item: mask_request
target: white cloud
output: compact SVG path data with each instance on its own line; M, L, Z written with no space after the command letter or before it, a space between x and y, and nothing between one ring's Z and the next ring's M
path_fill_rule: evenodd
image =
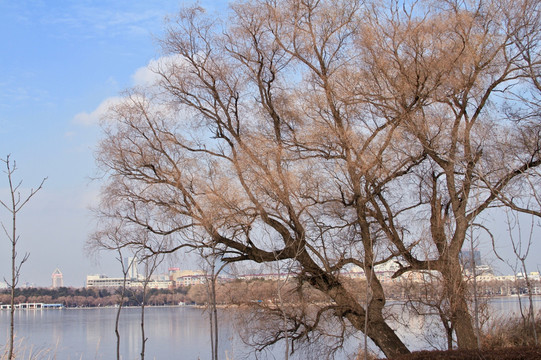
M133 85L146 87L156 85L160 78L160 77L157 73L158 70L163 70L175 65L177 66L182 63L182 59L177 55L173 55L169 56L164 56L157 59L153 59L145 66L138 68L132 76Z
M136 71L132 76L132 81L135 86L146 86L155 84L158 81L159 77L155 72L151 66L156 63L156 60L151 60L147 66L140 67Z
M77 124L88 126L94 125L99 123L105 115L111 106L118 104L123 101L121 97L111 97L106 99L101 103L98 106L95 110L89 113L87 112L82 112L75 115L73 121Z
M158 69L162 71L169 68L174 65L178 67L182 60L178 56L172 55L174 56L164 56L157 59L153 59L145 66L138 68L131 77L133 86L146 88L148 90L157 85L160 77L157 73ZM106 99L100 103L96 109L89 113L87 112L82 112L75 115L73 121L77 124L88 126L98 124L103 118L111 106L119 104L123 101L122 97L115 96ZM115 81L110 79L107 81Z

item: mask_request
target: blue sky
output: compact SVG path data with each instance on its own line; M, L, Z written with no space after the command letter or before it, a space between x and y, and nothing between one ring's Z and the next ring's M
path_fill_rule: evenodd
M23 181L23 188L37 186L43 177L49 177L44 188L19 214L18 227L21 236L19 253L30 251L30 258L22 270L21 281L33 283L39 286L50 286L52 272L58 267L63 272L65 285L82 286L87 273L107 273L114 276L116 264L110 255L102 257L99 264L85 255L83 248L85 241L92 229L92 216L87 209L95 202L100 182L90 180L96 173L93 152L99 137L99 128L95 123L105 100L118 95L124 89L137 83L137 77L151 60L161 56L157 40L163 29L165 16L175 14L183 2L166 0L158 1L8 1L0 0L0 157L5 158L9 153L19 168L15 176ZM9 273L8 240L0 234L0 276L7 277ZM210 11L225 8L225 1L199 1ZM0 196L6 200L6 181L4 173L0 179ZM0 219L6 224L6 214L1 212Z

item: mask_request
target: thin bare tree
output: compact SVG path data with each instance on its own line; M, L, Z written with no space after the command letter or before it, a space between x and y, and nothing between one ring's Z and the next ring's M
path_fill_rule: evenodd
M219 338L219 324L217 306L217 299L216 288L220 274L227 264L228 263L219 263L219 253L217 252L215 246L199 247L201 260L204 262L203 269L205 276L205 285L207 297L206 308L209 318L209 328L211 348L211 360L218 360Z
M144 250L139 253L142 257L139 264L143 266L144 270L143 269L142 288L141 293L140 310L141 346L140 359L144 360L145 356L147 338L145 331L145 310L148 299L148 292L150 284L152 280L152 275L165 259L165 255L159 253L153 254L145 253ZM132 264L132 266L136 266L138 264ZM142 242L146 243L146 239ZM149 235L146 233L145 237Z
M132 268L137 265L134 262L136 261L137 251L133 252L129 245L135 242L126 240L133 235L126 233L122 226L122 223L114 224L109 223L108 226L92 234L87 244L87 250L92 253L99 251L116 251L117 255L116 258L121 267L122 275L122 285L118 292L117 306L115 318L115 326L114 330L116 338L116 356L117 360L121 360L120 348L121 336L119 328L120 324L120 317L125 301L131 296L131 290L128 286L128 275ZM129 252L132 256L128 259L124 259L124 255Z
M16 162L11 160L8 154L5 159L0 159L5 164L5 168L4 172L7 177L10 197L9 201L0 200L0 204L8 211L11 216L11 223L9 229L2 221L2 227L11 245L11 280L4 279L10 290L10 318L8 346L8 350L7 359L11 359L15 357L14 350L14 323L15 301L15 290L18 284L19 279L22 266L28 259L30 254L27 251L21 259L17 259L17 245L21 237L17 232L17 215L36 193L41 190L47 178L42 180L38 187L30 189L26 195L21 195L22 180L17 182L14 178L14 174L17 169Z
M531 219L531 226L528 232L527 240L524 242L523 235L523 230L520 225L520 220L519 216L508 211L506 214L507 216L507 220L508 232L515 257L515 261L519 263L519 266L513 266L515 277L519 268L524 279L528 296L528 311L526 317L523 313L521 299L521 286L517 283L517 295L519 302L520 311L524 321L528 323L531 328L534 340L534 344L537 345L538 341L534 308L533 303L533 288L526 265L526 261L529 255L532 244L533 238L534 218ZM518 239L514 237L518 235Z
M478 349L481 349L480 325L479 314L480 311L479 308L478 283L477 280L478 275L477 270L478 264L476 260L475 251L476 251L475 240L473 233L473 228L470 228L470 236L469 234L470 245L469 249L470 253L470 258L466 262L470 265L471 279L473 287L473 297L474 307L473 311L474 317L474 326L477 339L477 345Z

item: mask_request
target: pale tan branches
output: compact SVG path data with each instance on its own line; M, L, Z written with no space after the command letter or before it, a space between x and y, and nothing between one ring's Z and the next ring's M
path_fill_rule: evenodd
M329 304L326 300L326 296L300 284L296 284L294 279L274 281L282 285L265 288L272 294L264 292L258 296L264 299L273 299L268 301L254 301L244 305L249 311L240 310L237 315L237 320L241 327L241 337L245 343L252 345L256 354L271 349L285 339L289 339L292 354L310 354L316 351L322 358L331 358L342 351L343 343L354 330L344 320L337 320L334 313L343 311L338 305ZM246 322L252 326L245 326Z
M498 141L489 135L499 136L506 128L506 123L498 118L501 113L495 115L502 100L501 92L527 83L528 75L524 72L525 63L515 43L516 36L524 29L517 12L509 10L510 3L506 1L471 2L467 3L450 1L441 3L426 3L428 11L403 11L398 8L376 8L371 17L376 31L369 32L359 43L367 47L368 78L372 80L374 93L369 91L365 94L381 116L401 119L400 127L414 136L428 158L426 176L431 179L421 189L430 213L429 222L430 240L437 250L433 261L419 262L413 254L403 257L411 264L396 274L429 266L441 272L449 299L459 347L475 347L474 336L469 320L458 257L466 236L466 232L477 216L486 209L499 203L495 194L506 191L513 179L522 177L523 171L541 164L536 148L523 151L524 161L504 162L508 169L501 172L501 163L495 160L490 150ZM491 191L487 191L483 176L491 176ZM525 106L519 100L510 106ZM513 6L521 7L525 2L517 1Z
M292 261L298 271L298 281L325 294L341 311L334 311L335 321L363 331L390 357L409 351L388 325L384 315L386 295L374 267L392 260L401 264L395 276L410 271L439 270L453 312L450 317L461 347L471 347L473 335L458 258L467 230L479 214L502 201L496 194L506 192L528 167L538 166L540 158L530 145L522 147L520 157L502 167L493 151L508 153L508 144L498 142L513 132L502 118L500 93L532 81L528 59L534 42L530 41L529 53L515 44L522 30L533 36L535 29L525 26L504 0L462 2L395 2L379 5L350 1L257 0L233 3L227 22L196 7L184 9L169 25L162 46L169 60L155 69L161 80L151 88L128 91L125 102L112 109L97 159L110 179L104 190L103 213L172 240L161 251L173 251L183 246L210 247L227 262L254 261L258 263ZM364 267L369 284L370 300L363 304L339 274L353 265ZM512 105L523 106L518 96Z
M339 313L339 319L348 318L358 329L365 321L365 309L346 291L336 274L342 266L360 261L375 264L385 258L375 259L371 238L379 231L369 211L369 201L380 189L376 183L384 176L381 186L408 172L408 157L384 155L395 138L395 126L362 121L362 109L339 84L337 75L345 66L354 66L351 36L356 27L358 4L342 1L336 9L327 4L289 3L296 8L298 21L286 26L294 26L295 38L282 39L288 33L277 33L278 28L263 17L255 7L237 5L239 21L222 35L213 30L215 23L195 9L184 10L164 43L167 50L175 53L179 64L158 69L168 109L188 109L181 113L197 116L198 122L182 120L182 130L164 119L160 100L142 93L131 94L124 105L113 109L112 117L115 122L109 130L98 160L111 175L104 204L112 210L111 215L158 233L174 233L181 244L204 245L193 241L192 233L205 233L217 244L226 261L250 260L260 262L294 259L302 270L302 280L329 294L343 308L353 309ZM379 333L387 333L381 345L390 354L407 351L381 316L385 296L375 276L371 284L379 289L371 305L375 324L368 327L374 341L378 342ZM259 233L270 229L276 237L270 249L258 239ZM327 204L335 204L342 219L337 224L334 216L324 215ZM206 141L188 141L186 134L195 134ZM318 176L321 170L335 175L334 179ZM402 170L395 172L390 167L397 162ZM348 255L347 244L355 247ZM366 123L376 127L374 132ZM292 82L287 77L299 78ZM306 89L316 90L311 95Z

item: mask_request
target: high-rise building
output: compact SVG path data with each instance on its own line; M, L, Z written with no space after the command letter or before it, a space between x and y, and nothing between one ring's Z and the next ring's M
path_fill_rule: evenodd
M56 288L63 287L63 275L58 268L56 268L51 277L52 279L52 288Z
M128 278L131 279L137 279L139 278L138 267L138 261L137 257L130 257L127 259L128 271Z

